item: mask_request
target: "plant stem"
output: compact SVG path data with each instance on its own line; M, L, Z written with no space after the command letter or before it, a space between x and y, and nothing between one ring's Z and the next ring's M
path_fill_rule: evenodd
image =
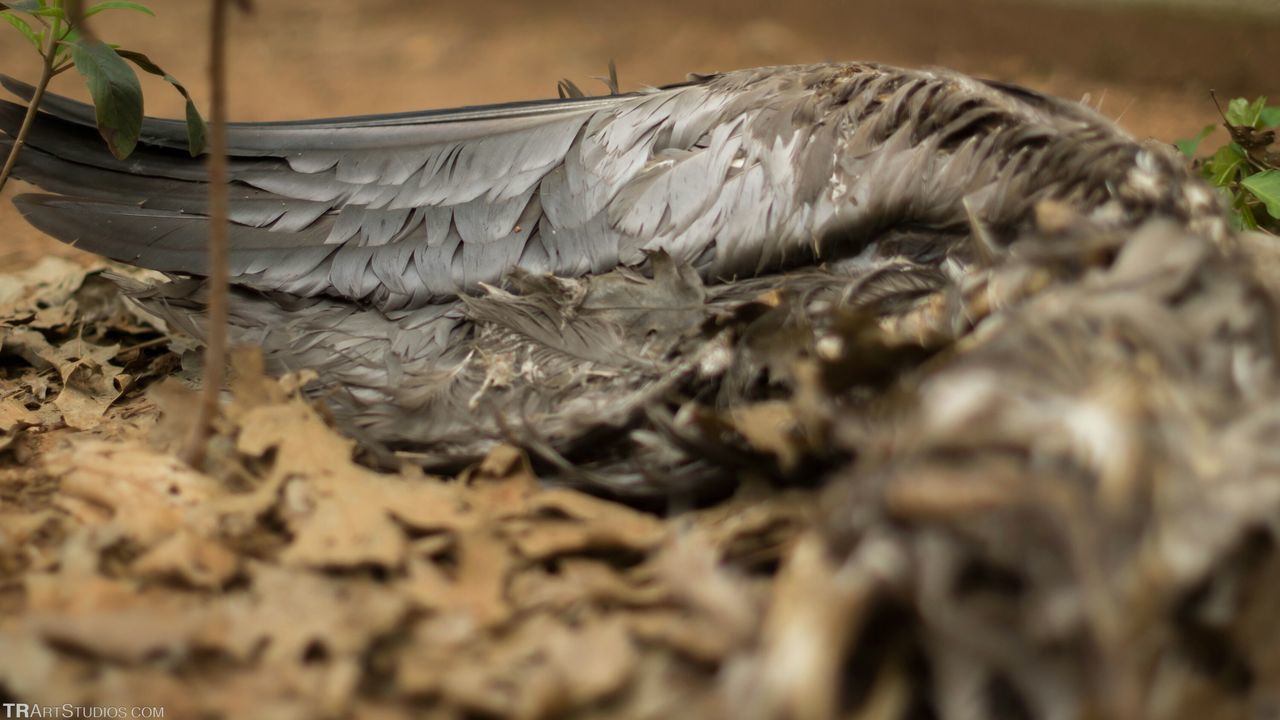
M48 31L48 44L43 55L43 61L41 75L27 108L22 125L0 173L0 192L4 189L16 163L19 153L24 146L37 114L39 105L52 78L55 74L54 67L57 55L58 39L61 29L59 20L55 18L53 25Z
M211 0L210 65L211 90L208 169L210 209L209 218L209 296L206 335L205 363L202 393L195 423L181 457L190 465L198 468L203 465L224 379L227 356L229 281L228 254L228 217L226 113L226 39L229 8L229 0Z

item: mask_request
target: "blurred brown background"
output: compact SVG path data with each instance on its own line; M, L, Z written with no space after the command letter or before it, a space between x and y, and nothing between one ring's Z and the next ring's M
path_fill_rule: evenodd
M569 77L590 93L604 90L591 76L605 74L609 59L617 61L623 89L680 81L686 74L760 65L862 59L909 65L945 65L979 75L1011 80L1067 97L1083 97L1138 135L1171 140L1216 120L1208 92L1215 88L1220 96L1280 94L1274 51L1280 44L1280 3L1276 0L797 0L652 0L643 4L584 0L445 2L426 0L258 0L255 15L237 20L232 47L232 119L263 120L389 112L551 96L557 79ZM95 17L103 37L147 54L187 84L206 108L206 3L198 0L151 0L157 19L116 11ZM13 182L0 199L0 270L16 269L47 253L75 254L27 228L7 199L24 186ZM0 26L0 71L29 80L39 75L36 55L16 33ZM158 79L144 77L149 115L180 116L181 99ZM79 77L72 71L55 80L54 91L84 98Z

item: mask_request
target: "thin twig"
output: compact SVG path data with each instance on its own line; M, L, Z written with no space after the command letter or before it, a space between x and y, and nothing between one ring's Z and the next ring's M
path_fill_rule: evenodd
M229 0L211 0L210 64L211 94L208 173L210 206L209 221L209 303L203 386L197 417L182 453L183 460L195 468L203 465L225 373L227 349L228 302L229 296L226 106L226 41Z
M48 32L48 44L43 54L43 61L41 75L26 111L22 125L0 173L0 192L4 189L16 163L19 154L24 146L33 124L45 92L55 72L54 64L57 57L58 43L61 32L61 22L56 17Z

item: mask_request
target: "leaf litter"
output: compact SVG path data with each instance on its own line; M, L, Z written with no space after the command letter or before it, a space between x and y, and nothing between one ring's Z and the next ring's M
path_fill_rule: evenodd
M308 393L308 372L271 379L252 350L236 352L230 392L204 473L185 467L172 455L193 399L179 344L117 294L104 269L48 261L0 282L0 696L49 705L165 705L167 717L696 717L805 718L1244 717L1280 703L1280 645L1274 609L1280 601L1279 365L1280 252L1268 236L1246 236L1225 248L1160 224L1121 234L1095 232L1044 207L1040 232L948 279L896 263L859 278L804 278L718 308L710 321L654 329L723 343L731 359L699 358L713 391L656 403L643 418L653 448L665 442L736 475L736 491L712 504L677 498L643 510L546 482L560 471L540 446L502 445L451 478L410 467L375 471Z

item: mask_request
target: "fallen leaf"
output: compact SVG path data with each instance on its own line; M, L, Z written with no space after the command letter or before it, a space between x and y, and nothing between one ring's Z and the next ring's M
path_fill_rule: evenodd
M785 473L793 470L809 448L809 444L804 438L793 407L789 401L769 401L732 409L729 415L730 423L747 441L756 450L776 458L780 469Z
M321 652L330 658L353 657L361 653L376 639L396 626L404 616L408 606L398 595L369 580L332 578L310 571L280 568L258 563L249 567L249 590L230 594L216 604L199 640L202 646L217 648L244 662L262 649L262 662L294 664L304 662L309 652Z
M175 577L194 587L214 590L224 587L235 575L239 566L238 557L219 542L187 530L180 530L161 541L136 560L130 567L131 572L140 577L166 578Z
M483 530L458 533L454 555L454 569L448 573L430 561L417 560L410 564L408 576L400 585L401 592L419 607L435 611L464 615L478 627L488 627L507 621L512 611L507 601L508 578L513 565L512 553L506 542Z
M532 559L543 559L557 555L588 550L624 550L643 551L655 548L666 539L668 531L665 525L655 518L620 505L565 489L551 489L531 497L528 508L533 517L512 520L507 526L509 535L523 556Z
M20 428L37 426L41 423L39 416L34 412L26 408L25 405L11 398L0 398L0 432L8 433Z
M189 468L174 457L133 445L86 440L50 458L47 464L49 471L61 479L60 505L81 522L92 525L109 524L142 547L149 547L181 530L211 536L217 532L219 520L211 502L227 493L217 481Z

